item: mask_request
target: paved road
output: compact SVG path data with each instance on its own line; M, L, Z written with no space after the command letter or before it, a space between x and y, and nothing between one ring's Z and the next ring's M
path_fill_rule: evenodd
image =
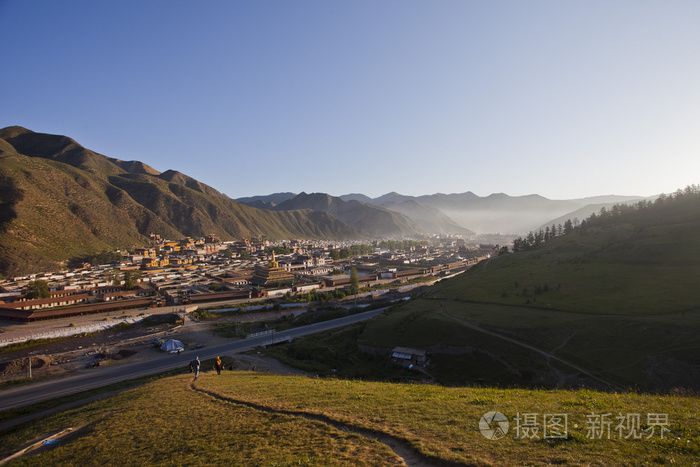
M383 312L387 308L383 308L280 332L269 335L235 341L194 351L190 351L137 362L105 367L100 367L70 376L49 379L32 383L11 387L0 392L0 411L18 407L98 388L123 381L150 375L177 368L186 368L189 362L196 356L203 360L226 354L248 350L259 346L294 338L325 331L366 320Z

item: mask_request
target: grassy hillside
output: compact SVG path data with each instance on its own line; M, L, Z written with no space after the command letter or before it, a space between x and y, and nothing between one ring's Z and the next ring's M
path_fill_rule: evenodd
M482 263L459 278L439 284L428 295L435 299L446 298L591 313L633 315L675 312L700 306L700 290L696 286L700 271L700 220L680 223L651 225L641 231L631 224L622 224L603 229L591 229L556 238L536 249L515 254L496 257Z
M130 248L147 244L149 234L156 233L165 238L177 239L186 236L198 237L213 234L224 240L264 235L271 239L292 238L356 238L359 233L326 213L292 212L276 212L254 209L236 202L216 190L178 172L170 171L161 174L144 164L136 161L126 162L108 158L82 147L68 137L35 133L19 127L0 129L0 270L0 274L12 275L56 269L68 258L114 248Z
M675 196L636 208L623 208L589 219L568 235L558 236L514 254L507 254L484 261L460 276L436 284L416 299L369 323L359 338L360 343L387 351L397 345L428 349L434 353L432 373L439 381L455 384L479 381L510 384L543 384L549 386L575 386L592 384L602 387L636 387L647 390L669 390L677 386L700 389L700 291L697 285L700 271L700 191L692 188Z
M607 316L447 300L418 299L368 324L359 338L360 343L389 350L395 346L426 348L433 353L433 365L428 371L441 382L448 384L464 384L482 381L489 384L563 386L593 385L602 389L621 387L668 391L676 387L700 388L700 335L700 312L696 311L679 314L663 314L640 317L628 316Z
M244 372L204 373L193 383L190 374L163 379L102 401L54 415L1 434L2 456L10 455L31 442L37 442L63 429L77 428L74 434L35 456L18 460L12 465L133 465L156 464L199 465L400 465L402 457L408 465L697 465L700 448L700 414L696 398L680 396L657 396L622 393L609 394L590 391L554 391L481 388L453 388L283 376ZM479 430L481 416L491 411L502 412L509 420L509 430L502 439L487 439ZM567 430L561 430L559 439L542 439L544 414L566 415ZM524 414L536 414L537 438L527 436L535 431L516 430L518 413L525 428ZM596 417L605 415L611 432L594 430ZM625 423L636 418L639 414L640 425Z
M63 163L47 159L33 158L21 155L0 157L0 165L7 184L13 188L2 200L4 214L0 227L0 271L8 274L24 271L36 266L54 268L58 262L88 252L98 251L111 247L123 247L147 243L146 237L138 230L139 226L150 227L170 235L177 234L177 230L168 226L150 212L134 203L126 193L111 189L106 182L91 174Z

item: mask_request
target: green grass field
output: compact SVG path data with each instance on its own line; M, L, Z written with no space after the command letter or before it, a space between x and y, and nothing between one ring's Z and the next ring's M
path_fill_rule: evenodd
M657 241L651 246L648 241L639 240L627 248L619 244L603 246L590 243L597 239L592 235L572 235L553 240L547 248L493 258L478 265L459 277L439 283L432 287L428 296L438 299L444 298L591 313L626 315L656 314L666 312L678 312L694 307L700 307L700 290L697 286L697 280L700 275L699 239L682 238L686 241L682 245ZM670 239L675 240L679 234L668 232ZM609 233L602 238L609 239Z
M369 322L359 337L360 344L388 350L395 346L417 347L434 353L431 373L443 384L487 383L492 384L577 387L583 384L604 388L633 388L646 391L668 391L678 387L700 390L700 238L700 194L691 194L665 206L648 208L603 220L564 236L556 237L525 251L499 256L483 261L463 274L437 283L412 300Z
M588 390L562 391L486 388L450 388L430 385L400 384L284 376L247 372L225 372L221 375L203 373L193 385L191 374L161 379L102 401L41 419L0 434L3 457L15 452L28 443L42 439L59 430L82 426L73 436L32 457L16 460L14 465L400 465L401 459L388 445L394 446L409 465L446 462L462 465L698 465L700 453L700 406L694 397L641 395L629 393L601 393ZM479 429L481 416L490 411L502 412L508 419L510 429L502 439L487 439ZM554 414L567 424L552 424ZM549 428L549 439L543 439L545 426Z
M629 388L668 390L678 386L696 388L700 382L697 367L700 362L700 310L677 313L637 316L592 314L451 300L419 299L405 304L369 323L359 337L360 343L380 347L406 346L433 349L435 354L440 353L440 347L471 347L496 355L512 364L516 368L534 370L547 364L547 357L512 341L531 346L584 369L618 387ZM486 367L480 374L465 366L466 371L471 371L472 380L450 378L446 383L465 383L484 377L491 383L499 380L491 370L502 371L494 367ZM519 383L512 380L502 380L502 384ZM496 336L501 336L513 340L509 341ZM445 371L443 365L437 371Z

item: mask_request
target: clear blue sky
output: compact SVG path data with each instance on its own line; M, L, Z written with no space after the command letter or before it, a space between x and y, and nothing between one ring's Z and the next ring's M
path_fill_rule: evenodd
M235 198L284 191L326 192L335 195L358 192L374 197L393 190L408 195L472 192L484 196L497 191L516 196L535 193L557 200L606 194L653 195L700 182L700 1L667 0L543 1L410 1L244 0L236 1L54 1L0 0L0 26L3 48L0 82L0 127L20 125L38 132L68 135L90 149L114 158L143 161L158 170L177 169Z

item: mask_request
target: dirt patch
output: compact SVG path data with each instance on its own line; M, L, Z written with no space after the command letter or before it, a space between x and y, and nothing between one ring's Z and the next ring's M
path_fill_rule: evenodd
M0 381L8 381L14 379L29 377L29 358L25 357L26 358L9 361L0 362ZM51 356L41 355L33 355L31 361L32 375L36 372L40 373L50 367L54 361Z
M136 350L126 349L122 349L117 352L118 353L112 354L111 353L110 358L114 360L121 360L132 356L136 354L137 352Z

